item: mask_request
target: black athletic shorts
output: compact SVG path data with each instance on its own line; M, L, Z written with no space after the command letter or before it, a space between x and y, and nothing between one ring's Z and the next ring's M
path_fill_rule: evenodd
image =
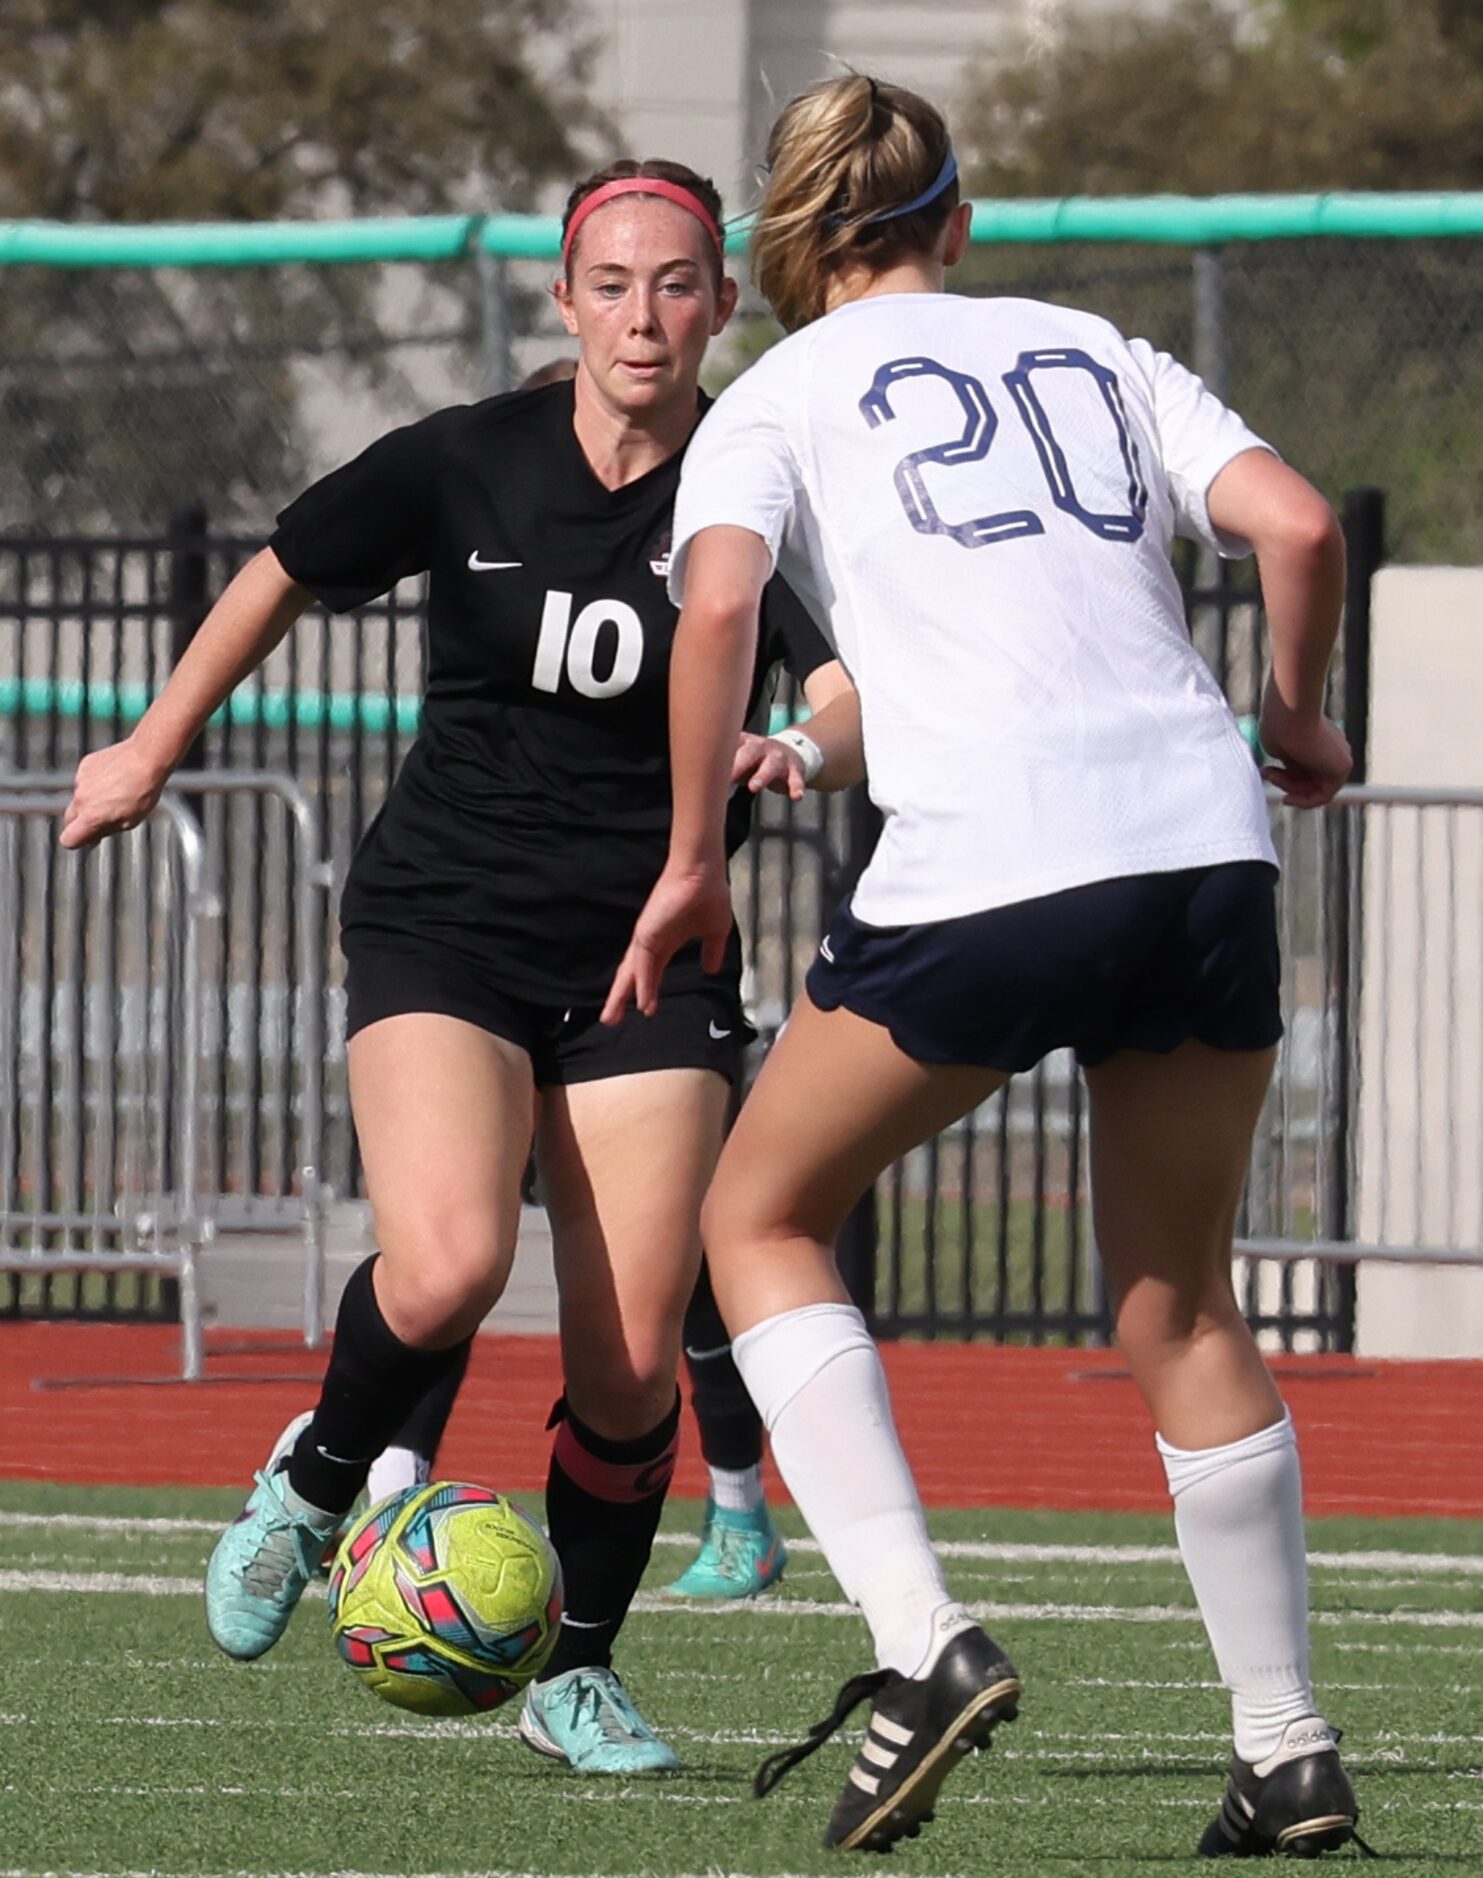
M710 1068L734 1085L741 1076L744 1051L756 1034L744 1017L735 978L730 973L664 994L653 1018L631 1009L619 1026L610 1029L599 1022L599 1007L557 1007L533 1002L498 985L462 954L451 954L422 939L398 946L351 931L341 934L347 963L347 1036L394 1014L431 1013L459 1018L517 1045L531 1057L536 1087L593 1081L664 1068Z
M1108 880L950 920L890 929L865 925L842 903L806 980L808 995L825 1012L841 1006L886 1028L900 1049L916 1060L1024 1071L1058 1048L1069 1048L1089 1068L1126 1049L1165 1053L1192 1039L1225 1050L1259 1050L1276 1044L1282 1033L1275 899L1276 870L1265 862L1252 861Z

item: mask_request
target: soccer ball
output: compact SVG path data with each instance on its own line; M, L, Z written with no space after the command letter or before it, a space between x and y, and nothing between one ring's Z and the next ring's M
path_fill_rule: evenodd
M479 1486L442 1482L413 1487L374 1506L345 1533L332 1568L328 1596L332 1636L341 1655L373 1693L396 1705L430 1715L462 1715L497 1708L539 1673L555 1646L562 1608L560 1563L540 1526L502 1496Z

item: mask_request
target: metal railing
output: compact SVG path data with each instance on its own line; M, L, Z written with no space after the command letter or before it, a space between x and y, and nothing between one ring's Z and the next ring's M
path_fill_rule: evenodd
M1279 810L1276 829L1287 882L1282 902L1286 1035L1278 1077L1257 1144L1237 1251L1253 1261L1483 1265L1483 789L1362 784L1345 788L1321 818Z
M73 1283L72 1311L89 1315L88 1280L115 1286L125 1273L156 1294L178 1285L161 1314L180 1314L184 1378L202 1376L205 1352L199 1256L218 1231L293 1230L302 1234L304 1340L317 1345L324 1332L323 1058L323 894L328 884L313 807L290 777L248 771L181 773L142 827L85 855L62 852L50 825L70 797L70 773L35 771L0 775L0 896L15 943L0 952L0 1270L13 1274L12 1311L37 1307L26 1288ZM223 887L235 868L212 821L212 805L278 803L283 827L269 834L264 851L284 861L289 892L265 896L248 936L258 962L276 951L280 997L265 1022L264 983L231 982L242 949L233 939ZM253 1186L223 1181L226 1137L263 1098L264 1065L272 1062L282 1071L272 1095L282 1111L284 1145L276 1190L257 1161Z
M196 1262L207 1231L196 1191L201 1066L202 925L214 914L200 830L182 800L166 796L143 827L85 861L55 855L49 823L68 803L54 776L0 776L0 894L18 942L0 955L0 1268L21 1276L134 1272L144 1279L172 1278L178 1286L184 1376L201 1375L205 1349ZM40 884L39 904L27 907L27 878Z

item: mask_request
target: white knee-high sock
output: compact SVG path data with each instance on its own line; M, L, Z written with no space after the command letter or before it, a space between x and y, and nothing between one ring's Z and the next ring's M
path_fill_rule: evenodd
M912 1477L898 1442L880 1358L859 1311L847 1305L825 1304L797 1309L766 1320L733 1341L733 1358L770 1433L774 1460L843 1590L862 1610L871 1628L879 1664L911 1677L924 1674L951 1638L973 1623L949 1592L930 1541Z
M1175 1508L1175 1527L1181 1553L1224 1683L1231 1692L1236 1753L1246 1762L1262 1761L1280 1746L1288 1723L1317 1715L1309 1671L1308 1584L1299 1459L1291 1418L1240 1441L1205 1450L1181 1450L1157 1438Z

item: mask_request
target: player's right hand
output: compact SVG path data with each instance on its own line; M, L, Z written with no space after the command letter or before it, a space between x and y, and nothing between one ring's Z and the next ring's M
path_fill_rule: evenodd
M724 863L717 868L664 869L638 919L629 946L617 972L600 1017L603 1024L619 1025L631 1004L647 1016L655 1015L663 972L683 944L699 939L703 969L713 974L722 968L733 921L732 900Z
M1288 710L1270 687L1264 700L1259 725L1260 744L1268 760L1261 771L1264 778L1281 791L1284 804L1302 808L1320 808L1330 801L1348 778L1354 763L1344 732L1326 717L1301 715Z
M166 781L129 738L86 755L78 766L71 799L61 820L60 846L70 849L88 848L109 836L132 829L147 817L158 801Z

